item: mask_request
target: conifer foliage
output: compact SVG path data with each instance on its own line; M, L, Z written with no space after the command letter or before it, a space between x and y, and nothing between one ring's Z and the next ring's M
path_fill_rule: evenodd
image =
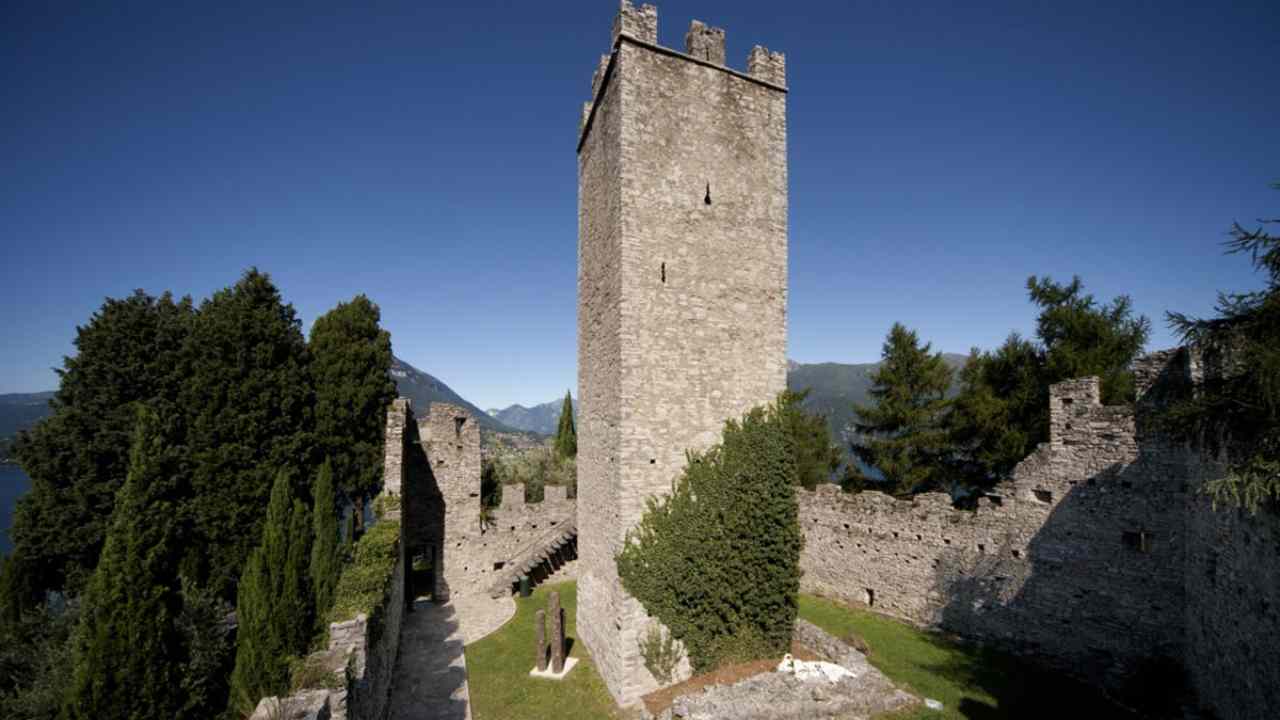
M942 424L948 405L945 396L951 384L951 372L940 353L932 353L930 343L921 344L916 332L895 322L883 346L882 361L872 377L871 397L877 402L873 405L858 405L854 407L859 419L854 425L860 438L853 446L853 452L863 463L878 469L894 492L907 493L936 487L943 481L942 464L946 451L946 435Z
M791 437L798 483L807 490L813 490L819 485L830 481L834 472L838 469L843 460L841 450L832 442L829 428L825 417L804 411L803 405L809 390L797 392L786 390L779 396L778 405L781 420Z
M320 451L330 461L338 490L359 507L376 492L381 480L381 449L387 408L397 394L389 372L392 359L391 335L380 327L380 309L364 295L358 295L349 302L343 302L317 319L310 332L311 371L315 382L315 418L316 438Z
M624 587L671 630L682 643L696 672L712 669L723 662L780 655L789 647L799 588L799 557L803 542L795 494L796 470L791 438L777 403L750 411L739 421L727 421L721 443L701 453L690 453L688 462L670 497L649 501L647 512L631 534L616 562ZM750 638L747 648L736 641Z
M232 700L249 712L260 697L283 692L287 683L289 658L304 655L313 628L312 601L308 578L312 528L306 506L294 497L290 475L282 470L273 485L261 536L261 544L252 552L240 582L237 601L238 629L236 662L231 680Z
M1231 230L1226 252L1248 255L1255 269L1266 275L1265 286L1257 291L1220 294L1215 318L1193 318L1177 312L1168 313L1168 322L1191 346L1203 352L1207 375L1200 393L1171 405L1165 421L1174 429L1213 452L1226 448L1231 472L1209 483L1206 489L1217 504L1242 508L1252 513L1280 510L1280 237L1266 232L1269 225L1280 225L1280 219L1263 220L1252 231L1236 223Z
M137 421L136 404L158 400L175 401L181 379L177 369L194 314L190 299L176 300L167 293L157 298L138 291L124 299L108 299L86 324L76 329L76 354L64 359L59 389L51 403L53 415L19 437L14 453L32 481L31 490L17 502L11 534L21 562L22 577L14 577L15 586L24 592L14 600L27 607L49 590L60 590L73 595L80 593L98 563L118 489L123 485L130 461L130 442Z
M185 653L176 623L182 608L181 589L177 574L179 537L175 511L186 488L173 472L173 451L167 444L161 418L150 408L139 409L126 480L118 498L101 559L84 595L81 619L73 642L74 676L63 715L67 718L177 718L185 700L180 685L180 663Z
M333 601L333 594L341 568L341 559L339 543L338 508L334 489L333 474L330 463L327 459L321 466L313 491L314 502L312 512L313 534L310 564L310 576L314 592L314 607L317 618L325 617Z
M561 460L572 458L576 458L577 447L576 428L574 419L572 399L570 394L567 390L563 404L554 441L554 447L557 458Z
M294 308L284 302L268 275L251 268L234 286L217 292L200 306L185 351L190 370L181 394L183 406L191 412L189 446L195 495L189 509L201 538L208 585L230 599L240 568L262 533L262 511L278 472L300 473L309 470L312 456L312 386L308 366L308 352Z

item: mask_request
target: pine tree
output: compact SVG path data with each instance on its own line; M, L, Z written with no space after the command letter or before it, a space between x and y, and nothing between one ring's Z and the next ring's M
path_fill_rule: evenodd
M189 413L192 477L196 495L189 509L207 556L208 586L230 600L243 563L262 534L263 512L275 478L282 469L304 478L312 463L312 391L307 348L293 307L284 303L268 275L252 269L232 287L219 291L201 305L185 348L190 375L180 394Z
M381 481L383 435L387 408L396 396L396 387L390 375L392 356L390 334L380 327L380 309L364 295L358 295L349 302L341 303L317 319L310 333L311 372L315 382L316 438L320 451L331 461L338 488L361 511L366 500L376 493Z
M293 497L292 480L288 472L280 471L273 486L261 535L261 544L254 550L242 576L238 594L237 610L239 623L236 662L231 681L233 701L248 711L261 697L282 692L287 681L289 657L304 654L312 630L311 601L307 575L312 528L305 506Z
M873 405L854 405L858 418L854 427L861 437L853 445L853 452L862 462L879 470L892 490L898 493L908 493L936 487L942 482L942 464L946 450L946 436L941 423L948 404L945 395L951 384L951 373L940 353L932 353L930 344L921 345L915 332L895 323L888 335L882 351L882 361L872 377L871 397L877 402Z
M340 570L338 511L330 462L326 459L322 465L313 492L314 501L312 514L313 528L313 537L309 572L314 592L314 611L318 620L325 617L333 601L333 594Z
M60 590L72 595L79 595L99 561L115 500L128 472L130 442L137 421L135 405L148 401L175 401L180 383L181 350L195 314L189 297L177 301L167 293L156 299L140 290L123 299L107 299L87 323L76 329L76 355L63 359L59 388L51 403L52 415L19 437L12 451L31 479L31 489L17 503L10 532L17 554L26 559L15 570L25 575L14 580L25 593L24 606L41 599L45 590Z
M184 490L166 442L162 421L155 411L144 407L139 411L125 484L121 488L101 559L83 598L83 610L74 641L73 681L63 713L66 718L175 718L183 706L179 669L184 653L176 622L183 606L177 572L179 539L175 513Z
M576 428L574 420L572 399L570 394L567 390L564 400L554 441L554 447L557 459L575 458L577 450Z
M834 444L825 418L821 415L811 414L804 410L803 404L808 395L808 390L797 392L788 390L779 395L777 404L781 422L791 437L798 482L804 489L812 490L822 483L829 482L843 460L839 447Z
M1163 421L1169 428L1203 447L1211 455L1225 449L1230 472L1209 482L1205 489L1219 506L1238 507L1255 514L1261 511L1280 512L1280 235L1268 234L1266 226L1280 224L1280 219L1262 221L1253 231L1236 223L1232 226L1226 252L1248 255L1255 269L1266 275L1264 288L1249 292L1219 294L1216 318L1194 318L1174 311L1167 314L1169 324L1192 347L1202 352L1206 374L1199 392L1172 402Z
M950 445L954 451L951 464L957 476L973 487L988 488L1004 477L1040 443L1048 440L1048 383L1044 381L1043 353L1033 344L1013 332L1001 347L993 352L972 351L960 374L960 391L953 400L946 422Z
M1131 298L1119 295L1106 305L1100 305L1092 295L1084 293L1080 277L1074 277L1069 285L1058 284L1048 277L1042 279L1031 275L1026 284L1030 300L1040 308L1037 324L1037 336L1044 350L1044 382L1048 384L1095 375L1100 377L1103 404L1115 405L1134 401L1134 385L1130 365L1141 352L1149 336L1150 324L1145 316L1133 316Z

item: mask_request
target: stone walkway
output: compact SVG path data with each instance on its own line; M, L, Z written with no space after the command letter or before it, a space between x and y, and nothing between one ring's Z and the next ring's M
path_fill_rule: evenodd
M467 720L471 718L464 646L498 629L515 614L515 601L509 597L494 600L483 594L459 597L441 605L422 598L415 601L414 611L406 615L401 632L401 642L392 687L389 720Z

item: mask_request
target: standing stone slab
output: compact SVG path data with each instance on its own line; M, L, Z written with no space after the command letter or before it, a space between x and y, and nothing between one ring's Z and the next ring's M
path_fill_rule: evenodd
M547 655L545 619L545 610L539 610L535 612L534 620L535 630L535 669L540 672L547 670Z
M559 593L553 590L550 594L549 611L551 618L550 638L551 648L551 671L558 674L563 671L565 660L565 644L564 613L560 605Z

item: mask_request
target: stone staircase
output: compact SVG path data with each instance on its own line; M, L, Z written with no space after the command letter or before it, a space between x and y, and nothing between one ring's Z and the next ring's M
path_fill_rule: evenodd
M489 596L496 599L512 593L522 578L529 577L531 585L554 573L560 566L576 557L577 529L576 518L571 518L549 530L509 562L502 570L489 589Z

